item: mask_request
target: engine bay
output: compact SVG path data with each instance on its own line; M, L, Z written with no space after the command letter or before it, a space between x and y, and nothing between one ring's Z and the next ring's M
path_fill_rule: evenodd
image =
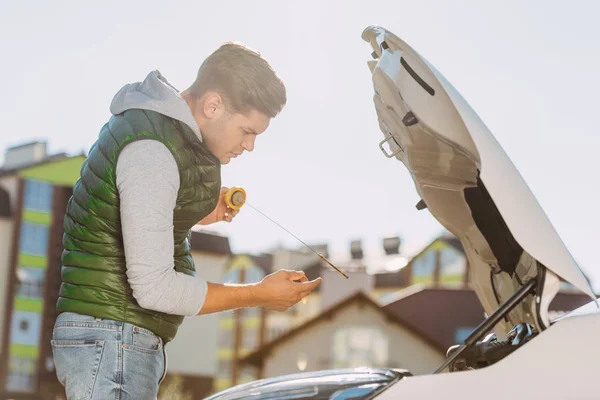
M528 324L523 323L516 326L509 332L508 337L504 340L500 340L496 334L489 334L482 340L477 342L472 346L466 348L459 357L454 360L448 367L450 372L473 370L487 367L501 360L527 343L537 335L535 328ZM451 346L446 355L451 356L461 345Z

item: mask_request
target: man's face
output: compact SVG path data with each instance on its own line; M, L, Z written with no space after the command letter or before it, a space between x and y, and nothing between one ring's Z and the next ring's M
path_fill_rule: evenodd
M245 151L252 151L254 148L256 137L267 129L270 119L265 115L255 110L252 110L244 114L224 112L204 128L203 135L203 139L209 151L219 160L221 164L228 164L231 159L239 156Z

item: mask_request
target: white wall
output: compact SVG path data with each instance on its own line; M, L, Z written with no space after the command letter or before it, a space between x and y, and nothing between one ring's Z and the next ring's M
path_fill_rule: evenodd
M0 343L2 343L4 329L3 325L6 314L6 301L8 286L10 267L10 256L12 248L13 234L13 226L14 228L13 218L0 218ZM0 179L0 186L7 191L10 197L11 205L11 212L14 214L16 207L18 184L17 176L8 176Z
M264 377L272 377L299 372L297 364L299 355L307 358L306 371L313 371L325 368L323 363L331 358L332 340L337 329L348 326L380 327L388 338L389 344L389 360L397 367L409 369L413 374L419 374L431 372L443 362L445 358L443 353L433 348L426 342L408 330L387 320L384 315L369 306L360 307L355 303L335 314L331 320L326 320L289 339L281 345L274 348L265 362Z
M12 248L13 230L13 223L11 220L4 218L0 218L0 342L2 344L4 328L3 330L4 319L6 315L6 303L9 278L10 264L10 256Z
M219 313L185 318L174 340L166 346L168 361L168 373L181 373L197 375L214 376L216 372L217 360L217 342ZM229 259L225 256L196 252L192 252L198 276L210 282L222 283L224 268Z
M374 287L374 276L368 273L365 269L353 271L345 271L349 278L347 279L330 267L325 267L321 272L321 276L324 280L320 286L321 306L321 311L329 308L360 291L370 294Z

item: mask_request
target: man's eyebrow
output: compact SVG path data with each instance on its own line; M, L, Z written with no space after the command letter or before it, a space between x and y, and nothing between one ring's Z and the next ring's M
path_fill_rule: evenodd
M256 135L257 133L253 128L247 127L245 129L247 133L254 134Z

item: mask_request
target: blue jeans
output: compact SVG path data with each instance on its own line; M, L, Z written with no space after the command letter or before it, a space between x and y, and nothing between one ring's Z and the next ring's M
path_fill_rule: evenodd
M68 400L95 399L156 399L159 386L166 373L166 356L163 340L150 331L131 324L118 321L100 319L89 316L66 312L60 314L56 320L51 341L57 378L65 388Z

